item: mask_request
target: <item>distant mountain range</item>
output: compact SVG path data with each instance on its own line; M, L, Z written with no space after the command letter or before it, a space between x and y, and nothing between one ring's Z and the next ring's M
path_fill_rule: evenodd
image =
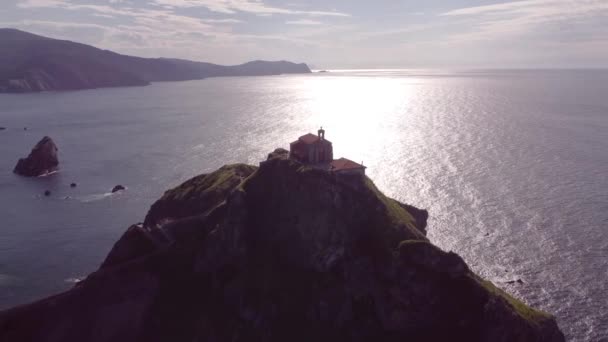
M312 72L305 63L298 64L286 61L254 61L239 65L228 66L178 59L133 57L75 42L53 39L13 29L0 29L0 93L13 92L33 92L57 90L71 90L126 86L144 86L152 82L196 80L210 77L231 76L255 76L306 73Z

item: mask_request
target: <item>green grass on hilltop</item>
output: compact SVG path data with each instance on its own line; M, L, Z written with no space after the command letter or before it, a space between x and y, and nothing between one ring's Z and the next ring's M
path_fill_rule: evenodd
M256 167L244 164L233 164L224 166L218 170L211 173L192 178L179 186L166 192L163 198L168 199L183 200L195 196L200 196L204 193L223 193L235 187L240 181L241 177L245 178L256 169Z
M416 221L412 215L406 210L399 205L397 201L386 196L378 189L370 178L365 177L365 183L366 187L374 193L382 202L387 210L387 213L391 220L395 224L405 224L406 226L414 231L419 231L416 227Z
M536 326L540 325L551 318L551 315L542 311L534 309L521 301L515 298L503 290L495 286L492 282L475 275L475 280L492 294L502 298L511 306L518 315L527 321Z

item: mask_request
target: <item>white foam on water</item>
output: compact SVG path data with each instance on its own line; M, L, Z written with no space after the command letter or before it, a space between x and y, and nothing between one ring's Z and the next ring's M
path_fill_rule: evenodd
M102 200L112 196L114 194L110 192L108 193L94 194L82 196L83 197L78 197L77 199L82 202L85 203L93 202Z
M38 176L37 177L37 178L41 178L46 177L59 173L59 170L55 170L55 171L48 172L40 175Z
M72 278L68 278L64 280L66 283L70 283L75 284L83 280L83 278L81 277L70 277Z

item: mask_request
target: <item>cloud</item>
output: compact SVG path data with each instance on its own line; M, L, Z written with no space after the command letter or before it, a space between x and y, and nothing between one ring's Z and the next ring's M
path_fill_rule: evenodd
M576 30L591 31L597 29L591 25L593 18L604 17L608 16L608 1L604 0L526 0L456 9L440 14L444 17L464 19L473 30L469 32L455 34L453 38L460 40L489 40L507 36L546 34L551 31L558 31L562 35L567 32ZM565 24L568 26L558 27L554 26Z
M167 8L183 8L200 7L207 8L209 11L228 14L233 14L237 12L244 12L262 15L283 14L298 15L321 16L328 16L349 17L349 14L339 12L323 11L311 11L299 10L270 6L265 4L259 0L154 0L154 3Z
M113 15L132 16L137 12L137 10L129 9L120 9L115 7L104 5L80 4L75 4L68 0L23 0L17 3L17 7L24 9L41 8L56 8L75 11L78 10L89 10L98 13L104 14L107 16Z
M301 19L299 20L295 20L287 21L284 23L291 25L322 25L323 23L319 21L305 19Z
M69 4L69 1L63 0L22 0L17 3L17 7L22 8L30 8L51 7L60 7Z
M244 61L244 51L258 51L258 55L269 55L261 46L266 49L270 46L295 44L299 46L315 44L315 42L306 39L285 34L253 34L233 31L230 25L244 23L241 19L220 17L202 18L178 14L175 9L163 7L143 7L133 8L132 2L109 5L109 1L92 4L75 3L70 0L25 0L17 4L21 9L44 8L52 8L67 11L79 11L77 18L72 15L58 21L25 19L17 21L0 23L0 25L14 27L54 38L73 40L124 53L152 57L165 56L214 61L220 63L232 62L239 63ZM91 24L90 19L96 17L104 19ZM249 47L243 50L243 46Z
M123 7L117 7L105 5L75 4L68 0L26 0L17 4L18 7L25 8L57 8L72 11L90 11L92 16L105 17L103 18L126 17L134 23L139 25L148 26L152 29L156 29L161 27L165 30L173 30L177 32L182 32L185 30L204 30L212 32L213 28L212 23L236 23L240 20L232 19L202 19L183 15L179 15L168 9L158 9ZM114 4L120 2L114 0Z
M498 3L478 6L479 0L445 2L457 7L437 11L427 6L411 6L399 13L385 2L364 5L347 1L332 1L324 2L264 0L8 0L14 5L0 6L5 26L12 26L47 36L78 41L123 53L152 57L159 56L187 58L222 63L238 63L251 59L299 59L320 64L329 62L335 66L445 66L542 65L548 62L554 65L605 65L608 51L608 0L484 0Z
M150 49L150 54L155 50L169 50L173 47L182 46L199 46L212 40L219 44L221 40L230 41L232 34L228 25L240 23L240 20L232 18L200 18L177 14L172 9L160 8L140 7L134 8L131 1L107 1L94 4L78 3L68 0L23 0L17 3L17 7L27 10L37 8L52 8L67 11L78 11L78 17L68 16L61 20L54 21L48 20L30 20L26 19L6 24L6 26L16 27L57 38L76 40L114 50ZM79 34L78 29L89 32L95 30L94 34ZM90 19L96 17L104 19L91 24Z
M37 20L23 20L18 22L2 22L1 25L6 27L19 26L32 26L49 27L61 29L62 28L89 28L106 29L109 27L97 24L83 23L57 22L53 21Z
M225 19L200 19L204 22L209 23L241 23L244 21L232 18L227 18Z
M491 15L531 15L549 17L563 17L561 18L595 14L599 11L608 11L608 1L604 0L524 0L504 3L463 8L453 10L443 13L444 16L468 16Z
M56 39L77 40L77 41L89 44L98 44L102 42L106 34L110 30L118 30L101 25L88 23L80 23L58 22L42 20L23 20L16 22L0 22L0 26L7 27L12 27L24 30L46 36L50 36Z

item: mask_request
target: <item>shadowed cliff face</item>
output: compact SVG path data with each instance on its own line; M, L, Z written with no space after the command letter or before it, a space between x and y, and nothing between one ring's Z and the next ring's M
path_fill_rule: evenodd
M367 177L360 175L338 176L309 168L278 153L258 168L242 164L226 166L212 173L197 177L168 192L152 206L144 224L130 227L114 247L100 269L66 293L0 313L0 340L17 341L422 341L564 341L563 337L552 317L528 307L472 273L459 255L442 251L427 241L422 229L426 224L426 212L390 199L381 194Z

